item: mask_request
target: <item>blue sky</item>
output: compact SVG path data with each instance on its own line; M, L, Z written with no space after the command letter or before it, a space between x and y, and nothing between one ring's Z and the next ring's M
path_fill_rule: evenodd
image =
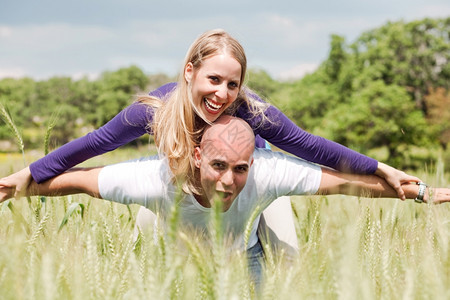
M168 0L157 1L131 0L70 0L51 1L47 0L0 0L0 78L29 76L35 79L45 79L52 76L70 76L76 79L86 75L93 79L103 71L111 71L134 64L149 74L161 72L174 76L179 70L188 47L197 36L208 29L224 28L240 41L246 50L249 67L264 69L274 78L281 79L296 77L314 69L328 55L330 34L343 35L349 43L363 32L380 26L389 21L409 21L426 17L450 17L450 2L442 0L380 0L376 1L358 0L331 1L277 0L240 1Z

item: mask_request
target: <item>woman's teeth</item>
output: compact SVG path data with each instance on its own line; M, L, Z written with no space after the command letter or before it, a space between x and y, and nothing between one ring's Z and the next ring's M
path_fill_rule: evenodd
M211 110L216 111L220 109L223 105L224 104L215 104L211 102L206 98L204 98L204 101L207 107Z

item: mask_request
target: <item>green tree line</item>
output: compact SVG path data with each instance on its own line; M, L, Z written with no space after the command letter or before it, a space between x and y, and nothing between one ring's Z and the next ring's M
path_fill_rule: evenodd
M250 88L278 107L300 126L310 132L332 140L400 168L413 169L443 157L448 169L450 162L450 156L448 148L450 141L450 29L450 18L416 20L412 22L389 22L380 27L363 33L354 41L349 43L342 36L331 34L329 54L316 71L298 80L286 82L273 79L263 70L250 70L247 83ZM51 145L55 147L76 138L105 123L131 102L137 93L145 93L163 84L175 80L164 74L147 75L135 65L115 71L105 72L96 80L83 79L75 80L68 77L56 77L43 81L38 81L28 78L15 79L7 78L0 80L0 103L7 107L17 127L21 129L26 148L41 148L46 129L56 116L57 120L51 134ZM13 137L6 124L0 121L0 140L9 140L13 145Z

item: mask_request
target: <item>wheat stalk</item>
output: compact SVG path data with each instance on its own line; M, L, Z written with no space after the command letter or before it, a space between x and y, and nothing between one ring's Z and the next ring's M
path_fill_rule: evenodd
M50 214L48 213L46 213L42 219L41 219L37 228L33 233L31 237L28 242L28 246L33 246L41 233L43 232L46 224L49 218Z
M58 119L58 115L56 114L52 114L52 117L51 117L45 133L44 142L44 152L46 156L49 152L49 145L50 137L51 133L56 125Z
M246 224L244 231L244 249L247 249L250 236L253 225L253 224L258 216L259 215L260 215L262 211L260 205L256 206L249 218Z
M17 141L18 145L23 157L23 161L26 166L24 147L24 143L21 135L18 129L13 121L7 108L0 101L0 113L4 121L8 126L13 133Z
M213 275L210 269L208 264L205 264L205 257L202 253L198 245L189 237L184 233L180 231L179 236L181 240L185 242L193 259L195 265L199 271L200 289L198 292L200 297L203 299L217 299L216 291L215 289Z

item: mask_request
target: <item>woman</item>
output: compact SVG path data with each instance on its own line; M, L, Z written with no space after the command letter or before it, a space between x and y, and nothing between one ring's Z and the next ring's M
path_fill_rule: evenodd
M247 63L245 53L240 43L223 30L210 30L198 37L191 46L187 54L177 83L165 85L147 96L140 98L105 125L97 130L65 145L20 171L0 181L0 186L15 187L17 196L28 185L32 176L35 181L40 183L61 173L75 165L91 157L110 151L139 137L145 133L154 134L159 153L167 156L174 181L181 181L185 192L200 192L192 179L195 166L192 153L205 124L213 122L223 113L232 114L245 120L256 134L278 147L301 158L342 171L363 174L376 174L386 179L397 191L401 199L406 199L400 187L401 183L420 180L402 172L326 139L309 134L297 126L276 108L264 102L244 86ZM284 241L297 250L297 242L292 218L285 218L292 214L289 201L278 201L274 202L276 212L281 218L290 229L289 241ZM278 236L287 233L286 228L268 225ZM256 146L265 145L260 137ZM281 203L281 208L277 208L277 202ZM272 219L264 214L265 220Z

